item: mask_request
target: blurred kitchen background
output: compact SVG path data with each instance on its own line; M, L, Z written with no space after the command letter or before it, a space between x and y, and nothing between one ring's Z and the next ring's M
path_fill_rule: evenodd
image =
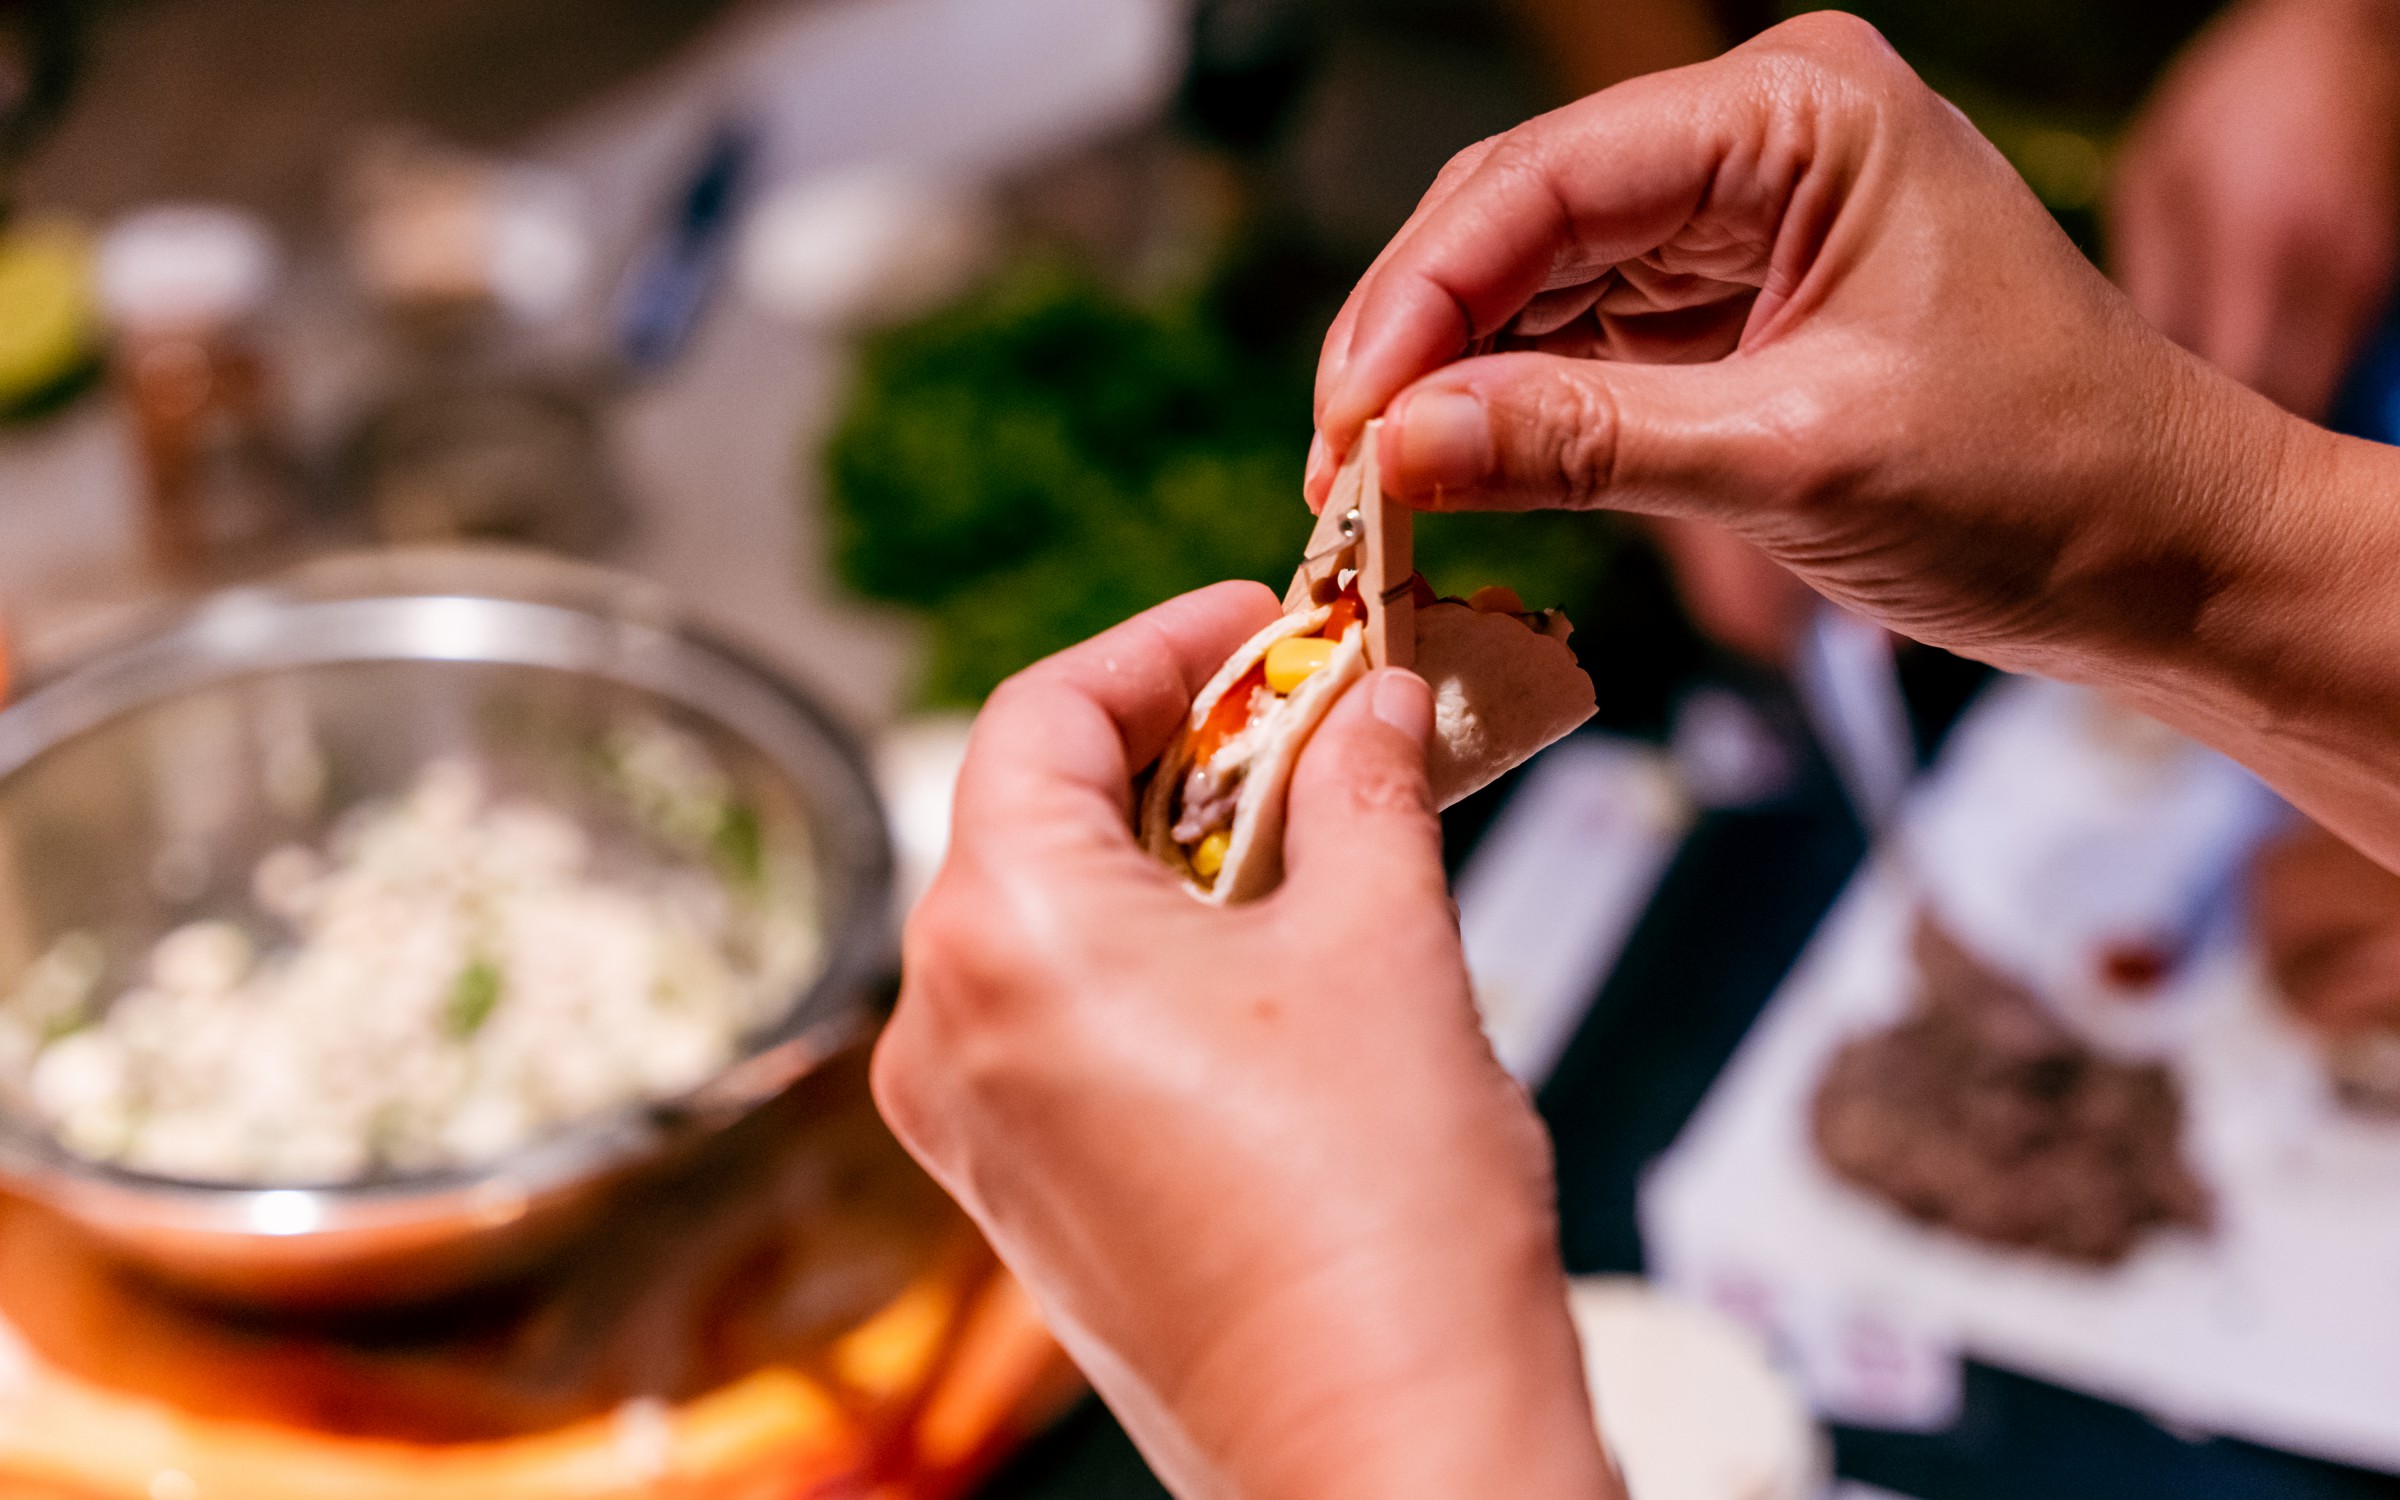
M1449 150L1538 109L1546 96L1494 17L1454 6L1336 30L1290 9L1230 7L1188 71L1191 19L1180 6L1130 5L527 7L20 6L33 115L67 102L14 175L8 402L6 595L19 657L37 662L167 571L208 582L326 542L498 537L598 556L702 597L867 725L927 702L965 703L1021 662L1184 585L1279 567L1295 534L1288 508L1316 326ZM208 356L258 390L178 417L173 354L141 359L159 324L204 324ZM1607 550L1584 529L1545 596Z
M1340 298L1454 150L1616 78L1701 58L1779 18L1739 0L0 0L0 634L11 679L38 683L192 598L359 547L494 542L587 560L659 586L829 707L874 759L906 890L936 861L966 716L1006 673L1177 591L1231 575L1282 581L1309 526L1298 496L1316 344ZM1417 554L1437 590L1501 583L1569 612L1601 705L1596 723L1447 818L1463 924L1495 1047L1534 1091L1557 1144L1565 1246L1603 1409L1645 1499L2400 1495L2400 1075L2386 1023L2312 1033L2275 989L2314 929L2261 956L2247 912L2255 850L2285 860L2289 932L2341 895L2358 931L2400 916L2400 895L2338 848L2294 847L2279 805L2234 768L2093 699L1988 675L1777 591L1694 538L1596 517L1425 518ZM58 1239L8 1255L17 1330L0 1382L0 1475L37 1495L211 1496L186 1457L97 1462L124 1413L163 1401L195 1454L230 1416L277 1424L290 1466L250 1469L248 1495L305 1493L316 1442L524 1438L589 1416L566 1397L485 1429L337 1413L479 1367L520 1395L551 1355L453 1309L403 1358L389 1329L297 1332L129 1292ZM1156 1481L1012 1304L971 1301L989 1270L969 1254L939 1263L837 1366L881 1370L913 1423L920 1467L882 1474L915 1495L1150 1496ZM2143 91L2212 7L1885 0L1868 14L1994 140L2087 252L2110 162ZM545 1296L599 1328L573 1358L626 1360L615 1326L704 1317L576 1261ZM863 1481L819 1447L815 1465L606 1493L830 1495ZM837 1078L819 1123L903 1199L918 1187ZM631 1378L603 1446L649 1459L684 1417ZM2389 438L2389 340L2343 395L2350 426ZM291 1392L341 1369L338 1402L211 1397L209 1371ZM876 1351L938 1344L963 1386ZM431 1470L377 1470L378 1494L435 1493ZM633 1280L664 1287L679 1252L662 1236ZM789 1234L807 1240L824 1201L791 1192ZM764 1360L734 1354L708 1378L754 1376Z

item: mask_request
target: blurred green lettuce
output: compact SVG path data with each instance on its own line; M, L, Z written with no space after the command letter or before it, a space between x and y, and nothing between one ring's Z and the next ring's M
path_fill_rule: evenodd
M1260 351L1228 335L1211 286L1155 303L1133 303L1062 260L1022 262L965 301L866 343L845 413L826 451L834 565L843 582L863 596L917 610L931 625L931 653L921 693L930 703L973 705L1009 673L1177 593L1228 577L1286 583L1312 524L1299 492L1309 434L1315 328L1299 329L1281 347ZM1450 594L1505 581L1535 604L1581 601L1612 561L1616 532L1586 516L1422 517L1418 561L1437 589Z

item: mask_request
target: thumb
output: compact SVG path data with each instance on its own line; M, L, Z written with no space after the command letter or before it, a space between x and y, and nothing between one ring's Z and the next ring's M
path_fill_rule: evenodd
M1343 695L1305 748L1289 790L1285 846L1287 891L1350 892L1366 900L1406 903L1426 898L1447 901L1440 833L1424 769L1425 749L1434 725L1433 696L1423 680L1407 670L1383 670L1368 676Z
M1421 379L1396 398L1386 414L1378 457L1384 489L1420 509L1610 508L1674 514L1705 514L1731 496L1760 494L1759 486L1791 483L1794 436L1805 429L1805 397L1789 382L1774 382L1760 356L1740 354L1699 365L1647 365L1527 352L1486 356L1452 364Z

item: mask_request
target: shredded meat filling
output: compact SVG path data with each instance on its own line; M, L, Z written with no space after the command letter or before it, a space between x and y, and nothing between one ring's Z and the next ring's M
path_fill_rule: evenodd
M1227 765L1222 757L1208 765L1194 768L1187 776L1183 792L1181 816L1172 829L1172 836L1179 844L1192 845L1232 822L1247 768L1246 764Z
M1208 760L1192 768L1183 785L1178 818L1171 830L1172 839L1188 847L1232 823L1247 770L1262 740L1264 727L1273 718L1268 710L1280 699L1266 688L1254 690L1249 720L1241 731L1226 742Z

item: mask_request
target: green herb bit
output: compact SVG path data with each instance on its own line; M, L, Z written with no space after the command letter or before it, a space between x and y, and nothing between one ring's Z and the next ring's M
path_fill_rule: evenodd
M478 956L463 967L453 982L444 1015L445 1029L451 1037L461 1040L471 1037L485 1024L502 996L503 976L499 966L487 957Z
M746 892L755 894L764 886L766 872L763 827L756 809L743 801L728 801L724 806L712 842L718 860L728 876Z

